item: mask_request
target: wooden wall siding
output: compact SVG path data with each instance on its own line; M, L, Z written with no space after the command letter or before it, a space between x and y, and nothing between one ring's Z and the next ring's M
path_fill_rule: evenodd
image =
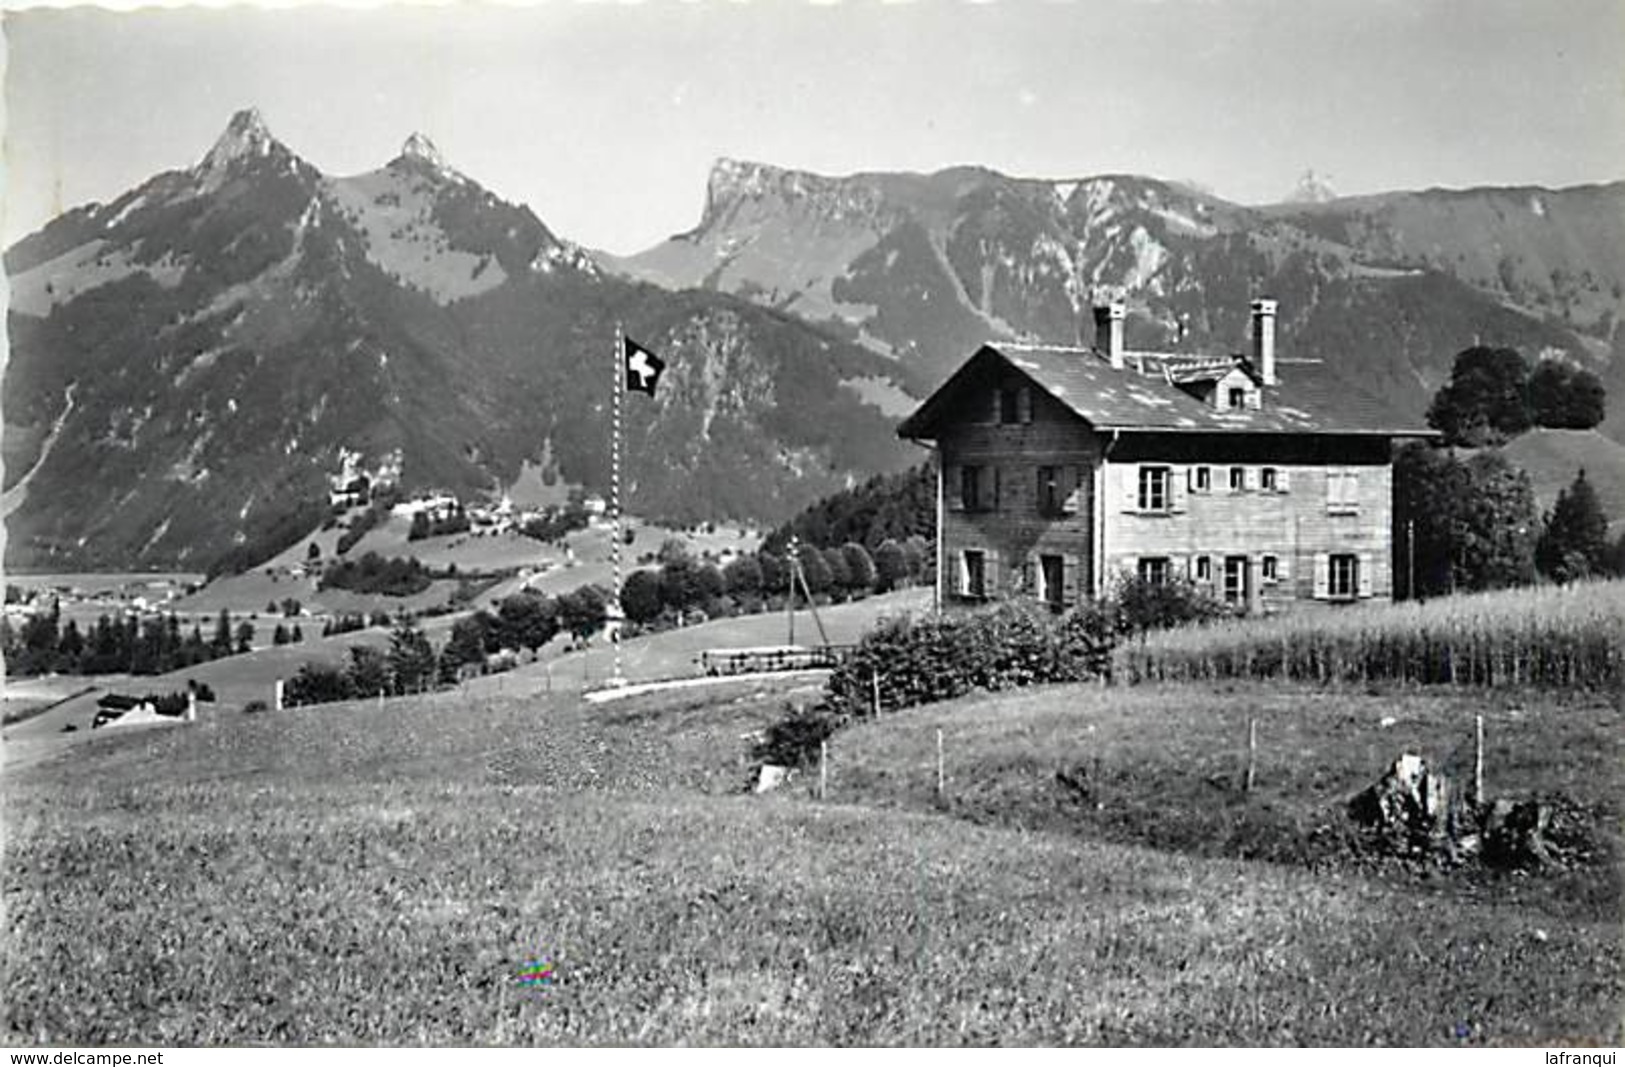
M999 423L991 394L997 383L989 382L987 406L975 405L981 419L959 422L939 440L945 480L942 587L948 600L954 600L960 588L960 569L964 549L987 552L987 597L1037 596L1039 556L1060 555L1064 561L1064 599L1069 605L1091 594L1094 498L1091 473L1099 461L1100 445L1089 427L1062 404L1034 388L1020 410L1031 422ZM1074 490L1066 514L1048 515L1040 512L1038 469L1045 466L1061 468L1063 480L1070 473ZM996 492L996 505L973 513L959 508L961 468L976 464L987 472L982 482L984 499Z
M1140 556L1170 556L1175 573L1188 573L1197 555L1212 556L1215 589L1222 592L1222 560L1227 555L1247 555L1258 568L1264 555L1276 555L1283 573L1274 584L1257 581L1263 609L1314 599L1314 578L1318 554L1353 553L1369 564L1372 599L1392 597L1391 521L1392 513L1392 469L1389 465L1277 466L1287 488L1282 493L1258 489L1261 465L1246 465L1249 488L1236 494L1228 489L1228 464L1213 464L1210 492L1185 491L1176 505L1184 509L1166 514L1140 514L1129 487L1137 494L1139 463L1109 462L1103 469L1106 573L1133 573ZM1328 508L1329 473L1353 472L1357 477L1358 507L1352 511ZM1187 484L1191 464L1169 464L1176 484Z

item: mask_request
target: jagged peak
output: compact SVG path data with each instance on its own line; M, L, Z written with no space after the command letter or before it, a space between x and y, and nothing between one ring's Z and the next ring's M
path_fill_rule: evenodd
M422 132L413 132L404 143L400 155L403 159L417 160L439 170L449 170L445 160L432 140Z
M205 173L219 170L238 160L268 155L281 145L270 132L257 108L251 107L237 111L231 118L225 130L215 142L197 169Z

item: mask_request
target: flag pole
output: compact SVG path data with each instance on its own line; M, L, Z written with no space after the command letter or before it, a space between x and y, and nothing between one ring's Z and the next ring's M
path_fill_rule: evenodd
M613 577L613 596L608 611L611 626L610 635L613 652L613 672L610 683L613 687L623 685L625 680L622 672L621 627L622 612L621 603L622 582L621 569L621 550L623 539L623 523L620 486L622 438L622 395L625 388L623 363L625 352L624 333L621 324L617 321L613 356L611 510L614 524L611 557Z

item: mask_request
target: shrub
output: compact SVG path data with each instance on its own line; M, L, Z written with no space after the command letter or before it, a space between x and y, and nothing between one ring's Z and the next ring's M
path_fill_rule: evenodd
M810 766L816 762L820 747L843 723L843 717L826 709L812 709L805 711L792 711L788 716L768 727L763 738L752 750L753 758L763 763L795 768Z
M250 701L243 706L242 711L245 714L255 714L265 712L269 710L268 704L264 700L258 699Z

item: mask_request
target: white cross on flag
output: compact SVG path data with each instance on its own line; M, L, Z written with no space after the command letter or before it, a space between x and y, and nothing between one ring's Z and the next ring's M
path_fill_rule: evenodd
M661 374L665 368L665 362L650 351L629 338L623 338L623 351L626 390L646 393L652 397Z

